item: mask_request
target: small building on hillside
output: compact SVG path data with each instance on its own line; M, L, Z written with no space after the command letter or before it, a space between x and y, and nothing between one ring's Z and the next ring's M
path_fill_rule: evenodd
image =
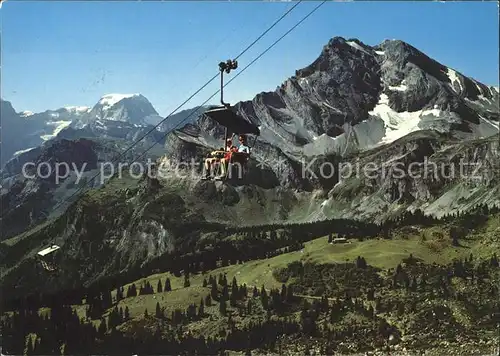
M348 239L343 237L336 237L338 238L333 238L331 243L333 244L348 243Z

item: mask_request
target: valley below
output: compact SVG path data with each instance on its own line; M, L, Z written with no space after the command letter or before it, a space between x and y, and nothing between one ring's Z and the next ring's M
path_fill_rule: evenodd
M189 347L210 355L224 351L230 354L387 354L414 355L423 353L431 355L494 355L498 342L500 264L497 256L500 234L499 211L482 211L442 221L410 216L396 227L375 234L366 226L350 227L343 230L334 223L267 227L207 234L197 241L195 247L168 254L153 261L136 274L137 280L129 274L112 277L84 288L47 293L28 293L25 298L9 300L3 320L3 348L11 354L52 354L61 349L63 354L103 353L107 354L140 353L155 354L167 349L169 353L183 353ZM45 285L68 274L62 263L56 272L39 274ZM459 239L454 235L459 229L461 233ZM328 230L343 231L325 234Z

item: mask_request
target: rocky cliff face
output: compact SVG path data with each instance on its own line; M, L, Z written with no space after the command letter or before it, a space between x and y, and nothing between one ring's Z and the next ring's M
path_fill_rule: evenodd
M446 215L469 211L478 205L500 206L500 182L499 170L500 154L498 138L483 139L467 142L447 142L441 136L428 132L424 135L420 132L410 135L376 152L370 152L343 165L340 174L341 179L329 193L328 198L322 204L320 216L339 216L380 222L397 217L404 211L422 210L425 214L441 217Z
M435 154L445 147L444 141L458 146L467 141L476 148L484 144L483 138L498 137L500 115L498 110L499 88L485 85L439 63L405 42L393 40L371 47L355 39L349 40L335 36L323 49L318 59L308 66L299 70L275 91L258 94L253 100L237 103L235 107L240 115L259 126L261 134L256 140L252 155L255 167L267 167L268 172L281 187L309 192L316 190L328 191L338 183L339 163L352 161L352 157L372 152L372 159L388 161L402 154L399 147L407 145L427 145L426 151L417 150L418 156ZM167 140L167 155L174 161L195 160L199 162L208 150L221 146L224 129L202 114L197 123L171 133ZM335 167L331 174L325 171L320 175L318 170ZM381 152L388 152L389 157L380 157ZM252 184L260 184L257 176ZM414 143L414 137L420 137L418 143ZM493 157L482 157L489 162ZM440 141L439 147L432 142Z
M82 177L98 170L98 160L105 158L104 147L93 141L81 139L76 141L63 140L57 141L44 149L37 150L39 154L35 157L27 157L15 165L13 160L9 167L11 174L3 180L1 200L2 208L3 239L21 232L41 219L47 218L52 212L52 208L60 203L58 199L68 197L78 186L74 183L77 179L79 184ZM99 156L97 152L102 152Z

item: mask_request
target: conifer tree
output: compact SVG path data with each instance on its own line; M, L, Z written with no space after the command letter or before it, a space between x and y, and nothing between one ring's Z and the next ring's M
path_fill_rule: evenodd
M227 309L226 300L223 298L221 298L219 302L219 311L222 315L226 315L227 311Z
M123 299L123 287L121 286L117 288L116 298L116 302L118 302Z
M165 286L164 291L168 292L172 290L171 285L170 279L168 278L167 277L165 284Z
M281 295L281 300L284 301L287 299L287 289L285 284L283 282L282 286L281 293L280 297Z
M218 290L217 285L215 281L212 282L211 293L211 298L215 300L216 299L217 299L218 294Z
M98 329L98 334L101 339L103 339L107 331L107 329L106 322L104 318L101 318L101 320Z
M257 297L259 295L258 290L256 286L254 286L253 293L253 297Z
M294 299L293 290L292 286L288 286L287 291L286 301L289 303L291 303Z
M229 300L230 300L230 304L232 307L236 307L237 305L237 294L233 293L231 293Z
M198 317L200 317L200 318L204 316L204 304L203 297L200 302L200 305L198 311Z
M156 303L156 307L155 314L156 318L161 319L163 316L163 314L159 304L159 302Z
M410 290L414 292L416 292L418 287L417 281L415 275L412 279L412 281L410 285Z
M246 284L245 284L241 286L240 286L238 294L239 296L239 298L243 298L243 299L247 297L247 291Z
M264 309L267 310L269 305L268 302L268 296L266 291L264 287L263 285L260 293L261 301Z
M233 279L231 289L231 296L235 295L233 296L235 297L231 297L235 299L235 300L239 299L239 290L236 279L233 276Z
M229 298L229 293L227 284L226 283L223 287L222 294L222 298L224 298L226 300L230 299Z

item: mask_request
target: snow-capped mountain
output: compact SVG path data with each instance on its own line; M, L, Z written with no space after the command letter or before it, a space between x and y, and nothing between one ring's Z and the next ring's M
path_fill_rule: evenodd
M396 40L387 40L376 46L369 46L356 39L347 40L341 37L335 37L330 40L313 63L298 71L274 91L257 94L251 101L239 102L235 106L239 114L260 127L261 135L257 141L257 146L276 148L293 161L308 156L333 154L337 156L343 156L389 144L414 132L428 130L435 131L456 139L468 139L488 137L499 133L499 88L485 85L437 62L407 43ZM193 135L189 135L190 142L204 146L214 136L221 140L224 131L203 115L198 122L200 133L198 139L193 139ZM266 162L269 150L263 149L261 159ZM179 132L179 137L169 139L174 142L183 135Z
M93 108L84 115L78 121L73 124L73 128L81 128L88 124L94 127L104 129L111 124L110 121L123 123L127 123L133 125L147 125L152 120L159 118L159 115L147 98L140 94L107 94L100 98Z
M162 119L152 105L142 94L109 94L103 96L92 108L84 106L70 106L54 110L49 110L39 113L28 111L16 113L10 102L2 100L2 114L4 142L2 148L2 167L10 158L15 158L24 153L28 152L50 140L57 138L76 139L80 138L105 137L132 140L149 130L152 124L159 123Z
M147 98L140 94L108 94L101 97L95 105L87 112L76 120L72 122L68 128L62 131L58 137L68 139L100 137L99 138L119 139L126 140L128 143L133 142L143 136L153 128L153 124L159 123L162 119ZM159 127L156 130L145 138L145 142L159 142L163 143L163 135Z
M69 106L71 107L66 107L55 110L49 110L43 113L39 114L34 114L29 117L39 120L42 122L45 122L46 127L42 136L41 135L42 140L46 141L56 137L61 131L70 125L74 121L79 119L90 111L90 107L78 106Z
M105 138L126 140L129 144L148 132L155 126L160 124L153 133L146 137L146 142L164 142L164 133L187 123L191 123L208 108L199 106L181 111L171 116L162 123L163 117L159 116L152 104L142 94L108 94L101 97L93 107L79 106L69 106L55 110L48 110L41 113L34 113L30 111L16 112L10 103L2 100L3 112L6 138L2 149L2 168L10 158L16 158L53 139Z
M1 99L2 121L2 136L3 140L1 150L2 165L9 159L32 149L57 136L59 132L90 110L90 108L84 107L68 107L55 110L49 110L39 113L35 113L28 111L17 113L9 102Z

